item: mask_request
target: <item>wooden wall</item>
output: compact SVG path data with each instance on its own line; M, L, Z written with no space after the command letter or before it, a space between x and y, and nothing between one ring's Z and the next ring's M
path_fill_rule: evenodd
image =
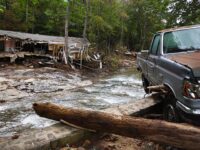
M5 50L6 52L10 52L12 50L10 49L15 49L15 45L16 41L12 39L5 39L4 44L5 42Z

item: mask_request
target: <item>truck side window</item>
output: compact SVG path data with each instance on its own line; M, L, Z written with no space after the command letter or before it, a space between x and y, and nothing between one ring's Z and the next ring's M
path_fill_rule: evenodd
M150 54L156 55L160 46L160 35L156 35L154 38L153 42L151 47Z
M176 39L172 32L169 32L164 34L163 43L163 47L164 53L171 53L176 52L176 51L178 48L178 44Z

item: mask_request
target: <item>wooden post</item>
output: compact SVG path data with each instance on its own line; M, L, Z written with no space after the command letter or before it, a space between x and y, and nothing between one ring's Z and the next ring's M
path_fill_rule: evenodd
M80 69L82 69L83 56L83 53L84 47L82 51L81 49L81 53L80 56L81 54L80 59Z
M101 59L100 62L100 69L104 68L103 67Z
M200 128L184 124L179 124L171 123L164 121L156 120L152 120L127 116L117 115L100 112L94 111L67 108L49 103L40 103L42 104L34 103L33 107L37 114L43 117L59 121L63 120L73 125L88 129L93 130L104 132L112 133L124 136L148 140L158 143L169 145L179 148L197 150L199 150L200 146Z
M86 44L85 41L86 43L87 31L88 18L89 6L90 1L88 0L84 0L85 5L86 9L86 13L85 17L84 26L83 32L84 46Z

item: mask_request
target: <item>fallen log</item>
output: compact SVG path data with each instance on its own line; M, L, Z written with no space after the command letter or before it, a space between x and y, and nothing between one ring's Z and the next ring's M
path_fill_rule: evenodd
M169 145L179 148L196 150L200 148L200 128L191 126L192 125L170 123L165 121L153 120L146 119L127 116L117 115L100 112L94 111L67 108L49 103L36 103L32 105L34 109L39 116L59 121L64 120L70 124L74 124L75 126L79 126L83 128L104 132L112 133L124 136L152 141L157 143Z

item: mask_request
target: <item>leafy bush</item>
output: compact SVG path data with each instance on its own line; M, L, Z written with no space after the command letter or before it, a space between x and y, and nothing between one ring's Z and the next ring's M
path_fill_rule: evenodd
M107 68L112 71L114 71L118 69L119 69L120 66L122 62L121 58L122 60L121 56L114 54L111 55L107 56L104 57L103 62L106 67Z

